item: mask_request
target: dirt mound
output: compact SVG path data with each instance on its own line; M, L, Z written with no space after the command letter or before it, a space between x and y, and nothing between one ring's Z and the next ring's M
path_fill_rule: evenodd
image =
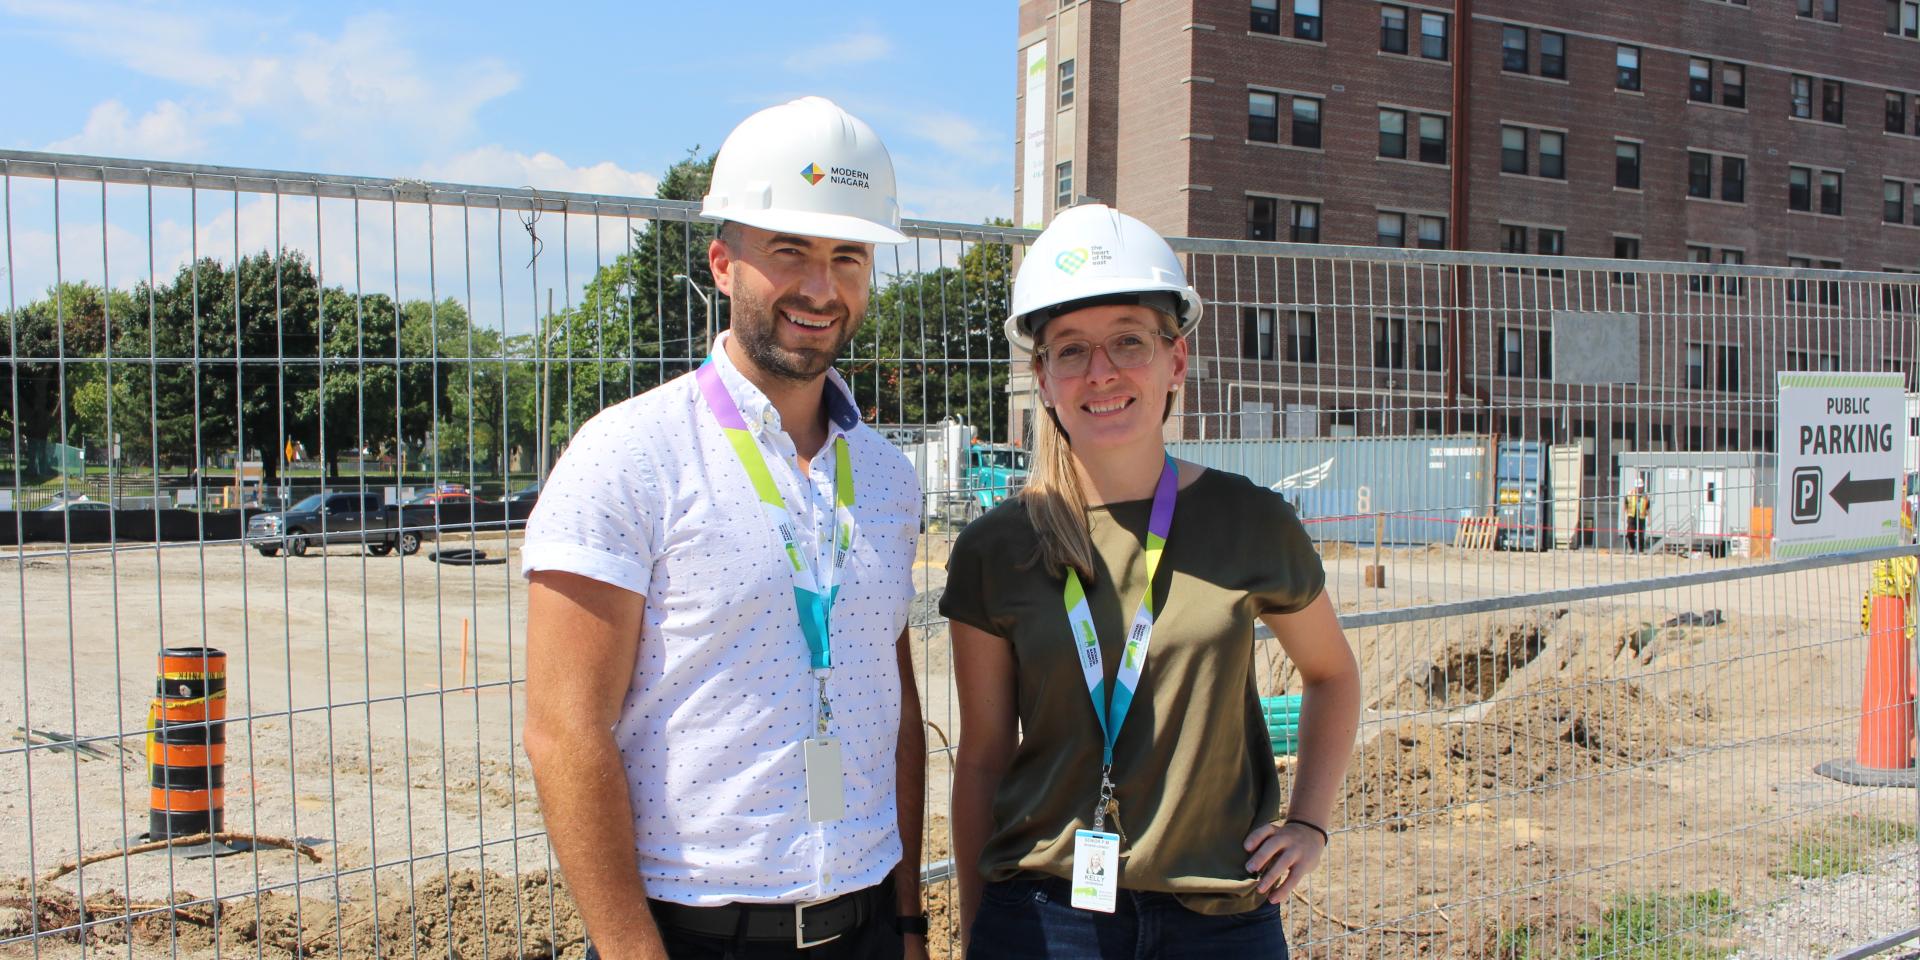
M1691 741L1690 726L1711 713L1690 697L1662 698L1628 682L1604 682L1499 700L1479 719L1454 719L1438 725L1408 721L1368 742L1357 754L1349 772L1343 814L1347 826L1371 825L1402 832L1430 816L1465 817L1476 801L1669 757Z
M1399 683L1373 705L1378 709L1400 710L1454 707L1486 700L1496 695L1509 677L1532 662L1545 647L1554 615L1509 622L1486 622L1469 631L1466 636L1447 644L1433 659L1419 661L1405 670Z
M454 956L476 960L576 960L584 955L584 927L564 887L539 870L514 879L491 871L465 869L421 879L411 899L398 893L405 880L382 881L378 910L366 886L346 891L338 910L332 899L330 881L305 898L276 892L222 901L217 911L207 905L184 908L174 920L162 911L133 922L131 932L134 944L175 951L185 959L240 955L286 960L383 960L419 956ZM129 925L108 919L126 913L126 901L115 893L89 896L87 942L97 946L127 943ZM24 935L32 929L32 913L24 881L0 885L0 938ZM39 929L76 925L80 917L71 895L41 887ZM163 905L134 904L134 910L152 910ZM60 939L77 944L78 933ZM184 892L179 900L195 899Z

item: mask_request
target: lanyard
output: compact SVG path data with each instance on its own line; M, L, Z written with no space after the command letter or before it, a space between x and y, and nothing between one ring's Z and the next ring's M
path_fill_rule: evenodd
M1122 659L1117 670L1109 707L1105 688L1103 658L1084 589L1076 571L1069 567L1063 600L1071 630L1079 645L1084 676L1103 735L1101 796L1094 812L1094 831L1102 830L1114 787L1111 777L1116 740L1133 700L1149 651L1155 617L1152 595L1156 572L1167 541L1177 494L1177 468L1169 455L1163 467L1153 499L1145 547L1146 588L1127 635Z
M694 372L700 391L749 477L762 506L781 541L791 568L796 610L809 651L809 663L818 683L817 729L824 734L832 712L826 696L826 680L831 668L830 618L853 539L855 488L845 435L835 436L833 447L835 487L835 520L831 562L822 566L819 557L803 556L796 544L794 514L777 486L758 443L710 357Z

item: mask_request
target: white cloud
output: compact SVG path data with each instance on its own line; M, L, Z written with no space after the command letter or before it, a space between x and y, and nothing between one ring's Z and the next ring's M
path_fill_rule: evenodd
M162 101L152 110L135 119L127 106L115 98L97 104L91 111L81 133L49 144L46 149L57 152L130 156L157 159L187 159L204 148L204 140L196 129L200 124L185 107L173 101Z
M569 165L559 157L544 151L529 155L496 145L489 145L463 153L444 162L428 165L424 171L428 179L459 183L512 187L530 186L537 189L641 197L652 196L657 188L657 178L648 172L627 170L610 161L579 167Z
M55 43L153 78L178 83L206 97L209 113L257 122L288 125L303 138L320 141L351 136L366 143L401 142L430 145L470 131L478 109L518 87L520 78L500 60L478 57L448 63L423 63L406 42L407 23L382 12L347 18L332 37L310 32L283 34L248 11L196 6L185 12L163 11L145 5L71 0L0 0L0 8Z
M956 159L963 159L985 164L1011 165L1011 147L1007 137L993 135L970 120L956 114L930 109L917 109L900 115L907 134L940 148Z
M850 34L817 46L800 50L786 59L785 66L790 70L814 72L885 59L891 55L893 48L892 42L884 35L869 30Z

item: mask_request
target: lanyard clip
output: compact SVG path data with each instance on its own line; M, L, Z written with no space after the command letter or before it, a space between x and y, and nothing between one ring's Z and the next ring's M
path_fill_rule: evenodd
M1109 809L1113 804L1113 798L1115 786L1110 779L1111 765L1103 765L1101 777L1100 795L1095 808L1093 822L1093 831L1098 832L1104 832L1105 820Z

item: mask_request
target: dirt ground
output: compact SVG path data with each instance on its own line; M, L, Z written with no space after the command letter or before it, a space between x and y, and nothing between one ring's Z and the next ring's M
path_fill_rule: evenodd
M0 861L0 940L19 937L38 928L73 926L87 901L87 945L68 935L41 939L38 956L577 957L583 932L546 851L530 774L517 745L522 703L524 595L515 564L458 568L335 547L319 557L266 559L231 545L34 553L1 562L0 619L21 649L0 700ZM1287 909L1296 956L1333 957L1555 956L1544 944L1571 950L1625 898L1721 891L1740 910L1758 910L1783 893L1796 838L1848 814L1915 822L1914 793L1841 786L1811 773L1814 764L1852 753L1865 653L1857 619L1866 570L1851 566L1348 631L1363 667L1367 711L1326 861ZM158 648L203 643L229 651L227 829L312 842L320 864L276 848L200 860L155 853L106 860L48 884L26 884L71 858L131 845L146 828L145 712ZM1326 546L1330 590L1346 613L1745 567L1743 558L1627 557L1590 551L1529 556L1424 548L1383 551L1389 586L1373 591L1360 582L1374 550ZM959 736L944 629L933 623L947 540L933 535L922 549L914 617L919 679L934 748ZM931 758L928 861L945 859L949 754ZM1264 693L1297 692L1297 682L1275 643L1260 651ZM940 956L951 941L950 884L930 887ZM22 729L79 738L88 750L21 750ZM1718 625L1663 625L1676 615L1720 611ZM34 956L34 944L17 941L0 956ZM513 547L497 538L477 544L497 556Z

